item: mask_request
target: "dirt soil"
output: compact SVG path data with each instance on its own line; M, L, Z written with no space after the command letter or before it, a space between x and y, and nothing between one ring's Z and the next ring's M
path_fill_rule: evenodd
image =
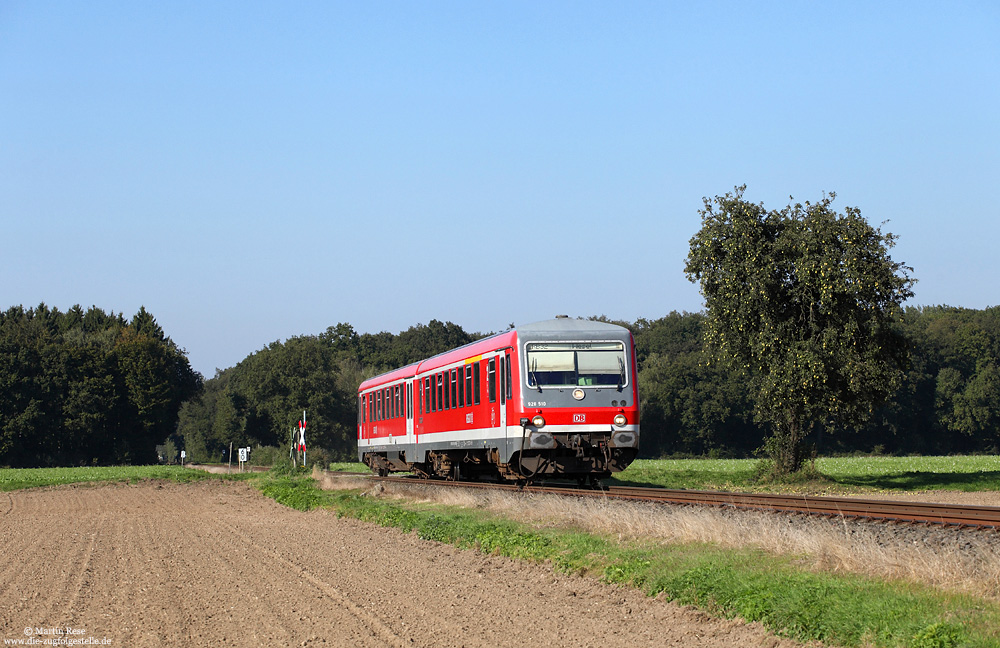
M760 626L710 618L704 613L582 577L559 574L549 568L461 550L376 525L341 519L326 511L303 513L282 507L241 483L212 482L191 484L150 482L132 485L73 486L0 493L0 640L43 639L82 640L76 645L149 646L411 646L522 647L526 645L616 648L642 646L728 647L737 646L793 647L799 644L772 636Z

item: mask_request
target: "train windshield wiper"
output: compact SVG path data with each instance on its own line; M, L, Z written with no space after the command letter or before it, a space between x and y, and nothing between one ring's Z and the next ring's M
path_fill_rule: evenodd
M542 392L542 388L537 375L537 363L538 365L537 358L533 360L530 369L531 376L537 388L540 393Z
M620 371L617 389L620 393L623 389L623 386L626 380L626 372L625 363L623 359L619 356L618 361Z

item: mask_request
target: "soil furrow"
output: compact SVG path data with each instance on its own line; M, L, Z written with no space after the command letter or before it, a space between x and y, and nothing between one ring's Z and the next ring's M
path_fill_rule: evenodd
M84 638L130 647L215 645L257 647L263 645L394 646L519 648L527 643L615 648L672 645L712 648L735 645L789 648L798 645L741 622L711 619L702 613L644 597L641 593L555 572L550 568L461 550L397 531L342 518L325 511L300 512L284 508L244 484L211 482L192 484L151 483L14 492L0 537L0 601L0 639L17 639L26 627L67 626L85 630Z

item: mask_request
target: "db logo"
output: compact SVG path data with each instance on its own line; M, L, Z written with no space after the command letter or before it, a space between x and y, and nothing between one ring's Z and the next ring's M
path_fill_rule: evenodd
M573 417L573 422L576 423L585 423L586 421L586 415L584 414L574 414Z

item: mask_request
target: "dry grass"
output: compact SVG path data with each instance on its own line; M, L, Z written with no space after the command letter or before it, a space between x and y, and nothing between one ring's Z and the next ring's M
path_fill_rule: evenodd
M774 554L795 556L803 565L816 570L857 573L888 580L903 580L993 599L1000 599L1000 544L990 531L918 531L890 525L861 523L729 509L650 505L595 498L580 498L389 483L380 488L382 494L415 501L482 509L538 527L569 527L622 539L651 538L667 543L706 543L733 548L755 547ZM336 488L357 488L357 479L335 478Z

